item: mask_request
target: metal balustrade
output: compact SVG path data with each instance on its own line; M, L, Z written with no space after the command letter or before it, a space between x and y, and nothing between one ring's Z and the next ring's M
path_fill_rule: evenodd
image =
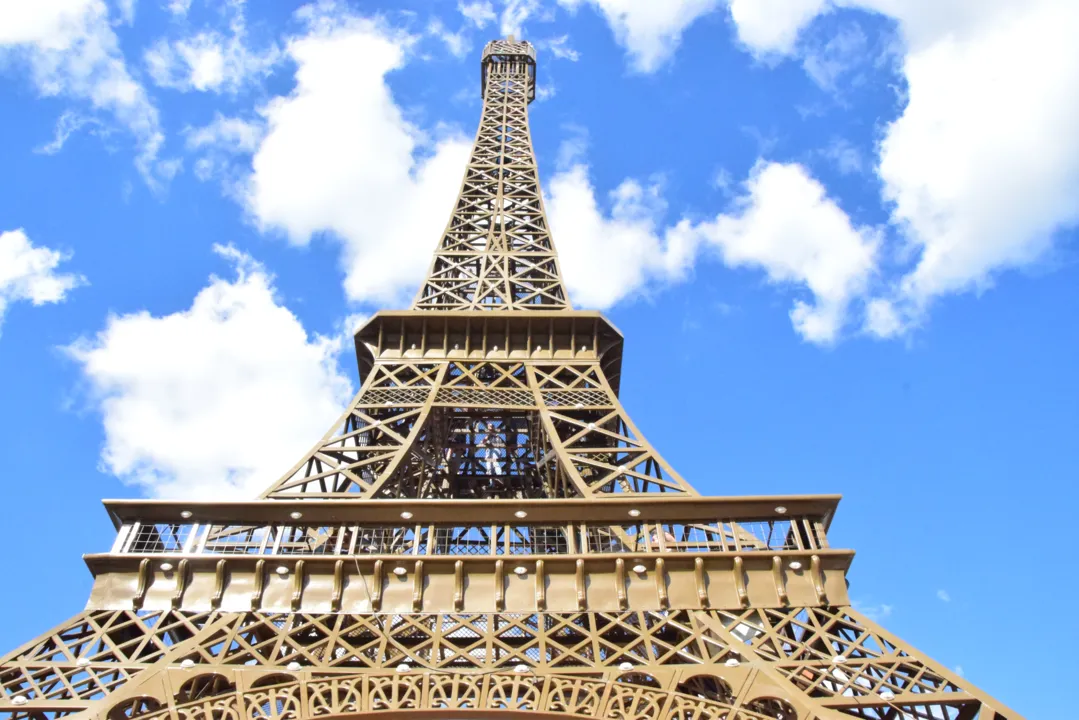
M504 524L385 526L333 524L257 525L174 523L133 523L122 525L113 553L137 555L167 554L293 556L417 555L424 556L475 556L639 553L696 553L818 550L828 547L820 517L792 517L780 519L723 520L712 523L692 522L639 522L605 525L578 523L533 525L524 523Z
M129 535L128 552L150 554L184 552L187 543L195 526L189 525L151 524L141 525L137 524L131 528Z

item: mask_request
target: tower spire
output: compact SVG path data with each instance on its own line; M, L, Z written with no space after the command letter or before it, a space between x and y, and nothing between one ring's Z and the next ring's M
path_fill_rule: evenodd
M458 197L426 278L412 306L418 310L553 310L570 308L543 204L536 162L529 131L528 105L535 97L536 68L534 47L527 42L517 42L511 34L507 39L490 42L483 51L481 76L483 103L480 122Z

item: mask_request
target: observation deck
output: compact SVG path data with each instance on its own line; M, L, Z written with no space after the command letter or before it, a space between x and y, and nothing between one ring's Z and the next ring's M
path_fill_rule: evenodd
M529 104L535 99L536 67L536 52L534 47L526 41L518 41L511 35L505 39L492 41L485 46L481 61L481 93L486 93L488 75L491 71L513 73L526 72L529 80L528 99Z
M460 500L317 500L197 503L177 501L111 500L104 502L119 532L111 551L84 558L95 579L89 609L166 609L243 611L380 612L555 612L848 605L845 577L854 551L830 548L826 532L840 498L823 496L574 500L472 500L463 518Z

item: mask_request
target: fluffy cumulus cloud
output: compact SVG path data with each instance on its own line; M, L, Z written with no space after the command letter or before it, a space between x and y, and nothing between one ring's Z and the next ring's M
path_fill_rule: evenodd
M905 236L915 261L895 283L889 296L876 301L867 317L869 332L892 336L920 322L932 300L944 294L988 287L998 272L1034 262L1046 254L1056 233L1079 222L1079 135L1072 129L1079 114L1079 53L1074 52L1074 39L1079 31L1079 5L1071 0L983 0L942 0L930 4L897 0L846 0L842 1L775 0L768 14L758 10L757 0L732 0L731 11L741 39L757 52L797 53L796 36L816 15L838 6L860 8L893 17L906 47L901 67L907 82L907 102L899 117L885 128L876 168L895 224Z
M574 305L592 308L606 308L629 296L646 290L650 284L675 281L683 277L693 259L693 236L678 228L664 232L660 227L666 208L659 183L644 184L632 179L625 180L610 194L609 203L600 203L590 181L587 166L582 162L576 162L554 176L548 185L548 209L552 230L559 253L563 273Z
M105 434L102 462L104 469L154 496L211 499L254 497L286 471L326 431L347 400L351 385L336 363L340 345L337 339L310 335L293 313L276 300L272 277L255 261L231 248L216 247L217 251L235 265L236 275L232 280L213 277L188 309L158 317L145 312L109 317L105 329L72 345L66 350L79 364L90 389L92 401L102 415ZM269 406L287 408L287 412L266 412Z
M653 72L672 56L679 44L683 32L698 18L713 11L719 4L719 0L665 0L661 2L654 0L558 0L559 4L573 11L582 4L590 4L605 17L617 40L629 53L633 67L640 72ZM761 0L747 0L752 3Z
M579 305L603 308L655 286L683 280L701 253L717 253L728 266L762 270L770 281L807 294L809 299L796 299L790 314L795 330L808 342L825 345L834 343L851 321L853 305L861 305L874 277L880 240L874 228L856 227L802 165L760 162L754 169L729 210L701 223L685 219L663 226L666 207L659 184L644 185L628 179L611 193L609 211L598 202L585 165L579 162L556 174L550 182L549 212L571 298Z
M26 69L40 94L70 98L87 104L92 111L106 113L134 136L138 146L137 167L150 184L155 187L172 176L179 169L176 162L159 160L159 155L164 139L157 110L142 87L129 72L103 0L37 0L33 2L0 2L0 65Z
M894 218L908 228L910 239L922 250L918 266L902 281L901 293L919 306L939 294L987 284L995 270L1028 263L1043 253L1057 228L1079 222L1079 135L1074 130L1079 111L1079 54L1074 52L1074 40L1079 30L1079 4L1065 0L1031 0L1020 4L998 2L953 27L928 25L929 18L904 18L904 26L911 48L905 63L910 100L902 116L890 126L881 146L880 174L885 183L885 198L895 203Z
M336 13L332 16L312 13L307 16L310 31L288 42L287 52L296 65L295 87L290 95L276 98L262 109L267 131L255 151L244 199L253 218L264 230L282 232L293 244L304 245L319 233L329 233L340 242L347 295L353 300L401 304L414 292L430 261L430 255L447 220L468 156L470 140L452 132L431 139L403 117L386 82L386 75L404 64L412 39L389 30L375 21Z
M828 7L828 0L728 0L730 13L737 29L739 39L758 54L780 53L785 54L793 51L800 32L809 22Z
M836 341L847 322L851 301L866 295L874 273L880 241L876 229L853 226L848 216L827 194L825 188L799 164L762 163L755 167L745 185L746 193L734 204L736 209L696 228L704 241L718 248L727 266L758 268L764 271L771 282L805 288L812 296L812 302L797 300L789 314L796 331L807 341L827 345Z
M176 39L161 38L143 54L148 72L156 85L182 91L235 92L246 84L267 75L282 56L279 48L272 44L265 48L255 49L249 45L242 0L228 0L221 9L228 15L228 32L224 33L216 29L207 29Z
M33 244L22 229L0 233L0 325L2 325L6 309L13 302L24 301L36 306L63 301L70 290L83 282L79 276L56 271L58 266L68 258L61 252Z

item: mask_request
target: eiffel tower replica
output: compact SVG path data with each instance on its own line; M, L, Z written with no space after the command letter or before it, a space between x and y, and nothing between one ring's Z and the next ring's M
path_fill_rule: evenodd
M835 719L1020 720L1019 716L851 608L845 579L854 551L829 546L827 532L839 499L836 495L702 497L669 466L639 432L618 400L623 337L601 314L571 308L545 216L526 112L535 90L535 50L513 38L488 43L482 55L483 111L461 190L427 277L409 311L378 312L355 336L362 388L328 435L255 502L105 501L118 533L111 550L84 558L95 579L86 610L2 659L2 719L297 720L386 712L401 718L557 717L629 720L816 720Z

